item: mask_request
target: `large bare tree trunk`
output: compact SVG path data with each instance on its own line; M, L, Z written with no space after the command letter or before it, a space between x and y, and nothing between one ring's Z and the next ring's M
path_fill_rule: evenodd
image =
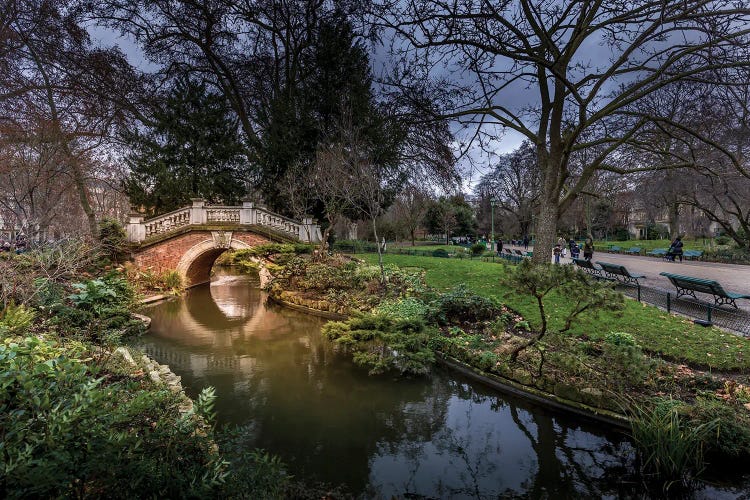
M559 208L556 200L551 200L546 196L541 198L540 211L537 221L533 255L532 260L536 263L546 263L550 262L553 248L556 243L557 236L557 227L559 215Z
M679 204L673 201L670 205L670 237L673 241L680 233L680 222Z
M98 239L98 227L95 213L91 205L89 198L88 191L83 174L79 166L73 158L71 164L74 181L82 209L87 218L90 235L94 240Z
M544 147L538 147L538 160L542 174L543 183L539 206L539 215L537 221L533 255L532 260L536 263L549 263L552 257L553 249L557 239L557 227L560 214L559 188L558 183L560 158L556 157L554 149L548 153Z

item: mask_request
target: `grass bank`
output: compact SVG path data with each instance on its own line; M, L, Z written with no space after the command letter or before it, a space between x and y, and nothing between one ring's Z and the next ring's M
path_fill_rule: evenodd
M351 354L353 362L375 375L386 373L414 376L426 374L437 358L454 360L484 377L494 378L582 412L627 414L641 432L636 440L642 457L642 469L666 488L677 482L688 489L692 479L703 470L705 461L699 457L687 464L678 461L686 448L704 450L711 463L727 466L750 457L750 386L744 354L749 341L715 329L703 329L652 307L626 300L609 286L566 266L520 264L508 267L487 262L402 255L385 255L386 265L381 271L371 254L358 255L362 260L338 254L305 256L279 251L273 258L274 265L269 293L279 300L348 316L345 320L328 322L322 332L336 347ZM687 435L692 435L690 447L679 446ZM656 445L649 437L658 433Z
M654 307L628 300L623 311L614 313L604 311L597 315L583 314L570 331L570 335L599 339L612 332L624 332L634 336L645 351L691 365L723 371L747 371L750 366L750 340L736 336L713 327L707 328L697 326L687 319L671 315ZM427 284L439 290L448 290L463 283L468 289L484 297L496 298L521 314L535 326L539 326L540 320L537 306L532 297L520 295L500 286L500 280L506 273L506 268L502 265L474 260L442 259L401 255L384 255L384 262L407 268L419 268L424 270ZM553 294L550 298L552 306L549 311L550 328L559 329L569 303L568 298ZM360 254L356 256L374 264L378 261L376 254Z

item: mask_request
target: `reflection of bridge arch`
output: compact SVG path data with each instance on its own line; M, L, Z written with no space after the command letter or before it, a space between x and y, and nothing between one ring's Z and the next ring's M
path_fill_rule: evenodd
M257 288L246 287L244 280L238 280L237 284L240 288L239 293L233 283L220 281L215 285L197 288L193 290L178 302L173 303L172 311L160 313L158 323L162 325L156 335L163 338L181 339L182 344L210 348L228 347L237 338L276 336L287 334L293 330L294 315L280 313L277 307L267 307L266 296Z
M238 372L248 374L254 371L257 360L257 349L272 349L276 343L269 343L265 340L282 338L295 331L295 314L267 304L265 295L257 288L248 286L244 278L226 277L215 281L215 285L196 288L180 301L164 304L160 311L152 312L152 332L142 346L147 353L159 361L172 367L174 372L180 374L190 373L194 376L201 376L207 372L233 373ZM247 342L253 337L259 342L252 344ZM246 349L254 344L252 352Z

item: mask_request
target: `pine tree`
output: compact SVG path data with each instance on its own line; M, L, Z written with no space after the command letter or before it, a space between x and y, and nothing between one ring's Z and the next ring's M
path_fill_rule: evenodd
M125 182L125 188L132 204L143 207L151 214L165 213L189 204L190 198L203 198L210 203L236 204L247 191L248 164L238 132L236 121L223 97L208 91L205 85L186 79L179 79L161 107L153 114L153 125L142 130L128 133L125 137L131 151L126 160L131 173Z
M320 21L313 43L302 59L302 78L297 82L287 82L287 87L279 91L263 119L266 123L258 152L258 161L262 175L258 187L269 203L280 211L284 210L285 202L279 188L281 178L292 165L312 166L318 148L339 138L342 127L354 127L362 141L372 146L371 157L378 165L389 166L395 165L403 133L379 106L374 97L369 57L366 47L357 39L350 22L341 14Z

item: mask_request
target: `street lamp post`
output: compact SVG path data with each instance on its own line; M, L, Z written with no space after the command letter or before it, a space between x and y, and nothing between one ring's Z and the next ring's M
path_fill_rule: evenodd
M496 198L491 198L490 202L491 204L491 251L495 252L495 243L494 222L494 207L496 202Z

